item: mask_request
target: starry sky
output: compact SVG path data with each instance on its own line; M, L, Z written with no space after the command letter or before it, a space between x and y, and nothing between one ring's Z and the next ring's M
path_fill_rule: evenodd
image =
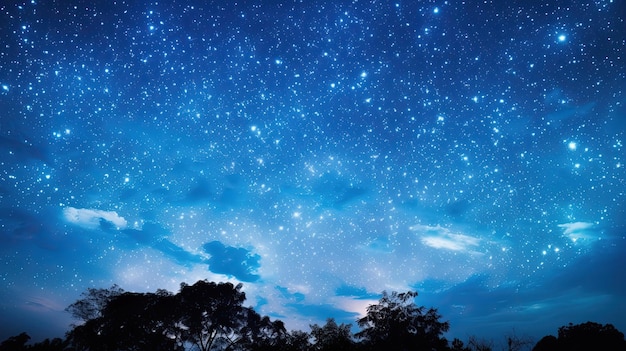
M626 152L626 22L626 4L618 0L523 1L519 0L367 1L38 1L3 1L0 10L0 339L26 331L36 340L63 335L72 321L64 309L89 287L119 286L128 291L178 290L180 283L200 280L243 282L248 304L262 314L285 321L288 329L302 329L331 317L352 324L383 291L418 290L417 304L435 307L452 326L447 338L475 336L497 339L510 331L539 338L570 322L611 323L626 332Z

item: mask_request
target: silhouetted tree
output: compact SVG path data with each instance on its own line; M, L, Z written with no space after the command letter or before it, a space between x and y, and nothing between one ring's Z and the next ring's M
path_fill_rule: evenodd
M455 337L451 343L450 351L472 351L467 347L465 347L464 343L460 339L456 338Z
M278 349L281 351L307 351L311 350L312 346L311 341L310 343L311 336L310 334L300 330L294 330L289 333L286 337L286 342Z
M355 335L363 340L364 344L374 350L395 350L399 351L414 350L448 350L447 340L441 335L449 329L449 323L440 321L441 316L432 308L418 307L413 301L418 293L410 291L405 293L394 292L390 294L385 292L377 304L368 306L366 316L358 320L358 325L363 329Z
M60 338L54 338L52 339L45 339L44 341L36 343L28 347L27 351L64 351L67 349L68 343L64 340Z
M98 326L101 322L101 316L87 321L80 325L75 325L66 335L66 339L72 350L79 351L84 351L88 350L93 351L97 351L104 348L98 347L99 333Z
M527 350L531 348L534 344L533 340L529 337L523 336L518 336L513 330L513 332L505 336L506 342L506 351L518 351Z
M195 346L200 351L233 349L235 344L245 342L245 323L248 318L248 312L242 305L245 299L245 295L241 290L242 284L234 286L230 283L217 283L201 280L192 285L182 284L177 300L180 322L184 327L180 329L180 334L183 340Z
M493 342L492 340L480 339L474 336L470 336L470 337L467 344L467 348L472 351L492 351L493 349Z
M316 324L310 326L311 330L311 335L315 341L311 350L320 351L351 350L353 349L355 343L352 337L351 328L351 324L343 324L337 325L336 321L332 318L328 318L324 326L320 326Z
M192 285L183 283L178 294L164 297L168 303L157 306L172 316L168 322L169 337L178 341L180 345L191 345L199 351L230 350L268 350L283 342L286 337L286 330L282 321L271 321L269 317L262 317L250 307L244 307L245 295L241 290L242 284L235 286L230 283L217 283L201 280Z
M26 344L31 338L27 333L23 332L18 335L9 337L0 344L0 351L11 351L26 350Z
M68 335L68 341L75 349L95 351L100 350L183 350L182 343L172 336L175 323L174 316L161 313L162 309L160 305L172 302L165 300L172 294L165 294L161 291L157 293L123 293L109 298L105 306L97 313L97 317L90 319L82 325L75 327Z
M162 298L167 296L149 293L124 293L114 298L108 303L103 312L103 330L101 335L111 347L110 349L143 350L182 350L182 345L177 343L176 338L171 338L170 334L175 323L171 315L160 314L160 305L166 302Z
M548 335L539 340L539 342L533 347L532 351L554 351L558 350L558 340L555 336L551 335Z
M241 336L238 342L234 344L240 348L253 351L274 351L287 342L287 332L283 322L279 320L271 321L269 317L265 316L262 317L251 308L244 308L247 319L244 326L241 331Z
M624 339L624 334L610 324L603 325L595 322L588 322L576 325L570 324L559 328L558 333L558 344L559 350L569 350L573 351L580 350L603 350L607 351L616 350L626 350L626 343Z
M241 290L241 285L234 286L229 283L215 283L204 281L199 281L193 285L182 284L179 293L174 295L164 290L159 290L155 293L122 293L118 290L112 294L107 289L91 289L84 294L84 298L71 305L68 309L80 317L88 318L83 324L75 326L67 335L68 342L74 350L105 351L127 350L131 351L150 350L183 350L186 346L199 351L236 350L249 350L260 351L274 349L288 338L282 321L272 321L267 317L262 317L251 308L242 306L246 296Z
M626 342L624 338L624 334L610 324L603 325L595 322L587 322L581 324L575 325L571 323L558 329L558 338L551 335L545 336L534 346L533 351L572 351L595 350L611 351L626 350Z
M112 298L121 294L125 291L118 286L114 285L107 289L99 288L101 289L90 288L81 294L82 298L78 300L65 309L75 318L84 322L95 319L100 316L107 304Z

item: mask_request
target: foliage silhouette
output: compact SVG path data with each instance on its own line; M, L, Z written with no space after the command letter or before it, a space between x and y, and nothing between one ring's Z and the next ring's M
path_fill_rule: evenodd
M476 336L470 336L467 345L467 349L473 351L492 351L493 349L493 342L492 340L488 340L475 337Z
M602 350L609 351L613 351L626 350L626 342L624 338L624 334L610 324L603 325L595 322L588 322L575 325L571 323L558 329L558 337L551 336L547 336L541 339L534 347L532 351L541 351L545 350L564 351Z
M532 350L535 351L553 351L558 349L558 340L555 336L551 335L548 335L539 340L539 341L534 347Z
M471 351L471 349L470 348L465 346L463 342L459 339L455 337L451 343L450 351Z
M49 339L30 345L25 344L32 338L26 333L24 332L18 335L10 337L1 343L0 344L0 351L69 351L67 342L64 340L59 338Z
M73 326L64 339L55 338L29 345L30 336L25 333L10 337L0 344L0 351L181 351L185 350L202 351L366 351L391 350L398 351L419 350L492 351L494 342L472 337L466 343L456 338L449 345L443 334L449 330L449 322L443 322L436 309L417 306L414 302L418 292L392 293L383 292L378 303L368 306L365 317L357 320L360 331L353 335L350 324L338 324L330 317L324 325L310 324L311 333L298 330L287 332L282 321L270 319L243 305L246 298L241 284L218 283L201 280L192 285L182 283L179 292L175 294L160 289L153 293L139 293L125 292L116 285L108 289L88 289L79 299L65 309L82 323ZM543 338L534 346L533 351L626 350L624 334L611 325L588 322L576 325L571 324L558 328L558 338L550 335ZM502 350L517 351L530 348L530 339L507 335Z
M307 351L311 350L312 346L310 341L311 337L309 333L299 330L294 330L289 333L286 337L285 343L278 348L278 350L283 351Z
M23 350L26 348L26 343L32 338L25 332L23 332L18 335L10 337L2 342L0 345L0 351L4 351Z
M68 335L68 340L73 349L94 351L101 350L183 350L182 344L177 339L172 337L175 322L169 314L164 313L163 305L170 301L163 300L169 296L162 293L122 293L111 298L95 315L99 316L89 320L82 325L76 326Z
M338 325L333 318L329 318L324 326L320 326L316 324L310 326L311 330L311 335L315 341L312 350L317 351L325 351L344 350L348 351L354 349L355 343L352 337L351 328L350 324L343 324Z
M506 342L506 351L521 351L526 349L530 349L534 343L532 339L528 337L520 336L516 335L514 331L510 334L505 336Z
M68 333L68 339L71 346L78 350L102 351L117 350L182 350L189 347L199 351L232 350L259 350L270 349L285 339L286 331L281 321L272 321L267 317L262 317L252 309L242 306L246 296L241 290L241 285L234 286L230 283L217 283L201 280L192 285L182 284L179 293L175 295L161 289L154 293L120 293L118 288L89 290L82 299L74 303L68 309L77 318L91 317Z
M233 350L247 347L271 344L282 337L286 332L282 322L271 322L268 317L260 317L252 308L242 307L246 296L241 290L242 284L234 286L230 283L216 283L205 281L199 281L193 285L181 284L181 289L177 296L178 320L184 327L179 329L181 338L184 342L192 344L200 351L219 350Z
M358 320L358 325L363 329L356 334L356 338L361 338L367 347L373 350L396 350L400 351L411 350L448 350L448 341L443 337L443 333L447 332L449 328L449 323L440 321L441 316L436 309L431 308L427 310L422 306L417 306L413 301L418 292L409 291L405 293L393 292L389 294L385 291L377 304L368 306L366 316Z
M73 303L66 308L66 311L70 313L74 318L85 322L99 317L106 306L111 299L123 293L123 289L116 285L114 285L107 289L102 288L98 289L94 288L90 288L81 294L82 298Z

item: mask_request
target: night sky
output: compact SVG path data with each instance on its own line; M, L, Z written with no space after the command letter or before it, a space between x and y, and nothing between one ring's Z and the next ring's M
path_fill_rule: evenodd
M622 0L566 1L267 1L15 1L0 4L0 340L25 331L35 340L63 335L72 321L65 308L89 287L104 288L116 284L129 291L178 290L180 283L201 280L243 282L248 301L259 313L283 320L289 329L304 329L329 317L352 324L383 291L418 290L417 305L434 306L452 326L447 338L475 336L498 339L510 332L539 338L568 323L599 322L626 331L626 7Z

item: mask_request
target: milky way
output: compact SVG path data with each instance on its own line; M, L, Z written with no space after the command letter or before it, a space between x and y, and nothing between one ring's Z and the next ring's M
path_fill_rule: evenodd
M283 1L225 1L153 2L13 2L0 4L0 270L0 339L26 331L36 339L63 335L72 321L64 309L87 288L119 285L128 291L178 290L179 283L205 280L243 282L249 305L297 330L331 317L352 324L383 291L418 290L417 304L436 307L451 324L450 337L477 335L497 338L512 330L538 337L555 332L559 326L591 320L626 329L626 302L625 165L626 11L621 1Z

